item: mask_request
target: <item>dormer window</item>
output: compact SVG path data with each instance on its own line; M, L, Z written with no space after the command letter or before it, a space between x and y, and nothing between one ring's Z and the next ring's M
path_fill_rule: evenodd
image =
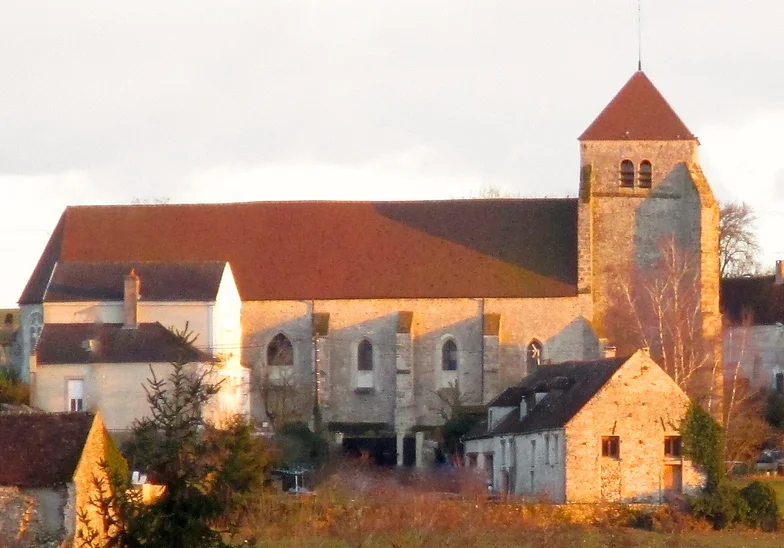
M621 162L620 167L620 186L623 188L634 188L634 180L635 172L634 163L630 160L626 159Z
M651 188L652 184L652 164L648 160L644 160L640 163L638 181L638 186L641 188Z

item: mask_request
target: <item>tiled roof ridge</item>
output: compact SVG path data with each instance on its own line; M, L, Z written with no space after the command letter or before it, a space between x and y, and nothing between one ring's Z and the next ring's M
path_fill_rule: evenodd
M115 265L136 264L147 266L180 265L180 266L197 265L223 265L229 262L228 260L215 259L195 260L169 260L165 259L159 260L92 260L66 259L56 261L56 265L71 264L94 265L102 265L111 264Z
M333 200L325 199L269 200L262 200L227 202L194 202L151 204L76 204L66 206L65 210L98 209L160 208L194 207L244 206L269 205L292 205L296 204L313 205L367 205L412 204L458 202L534 202L573 201L577 199L569 196L561 196L557 197L506 197L492 198L472 197L400 200Z

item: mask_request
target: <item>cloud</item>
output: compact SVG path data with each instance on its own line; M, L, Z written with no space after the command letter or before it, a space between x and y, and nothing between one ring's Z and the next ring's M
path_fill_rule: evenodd
M14 207L41 227L52 227L65 204L130 202L134 198L170 198L174 201L222 201L242 199L407 199L463 196L490 185L524 196L575 195L579 169L578 136L635 70L637 58L637 3L627 0L526 2L454 0L341 0L186 2L82 0L78 5L31 0L5 3L0 14L2 85L0 89L0 173L39 183L18 183ZM766 208L781 203L780 190L755 158L761 150L777 158L765 116L784 110L784 80L772 67L784 65L784 52L779 43L778 3L661 0L643 3L643 67L691 129L702 138L707 174L722 196L747 196L750 188L763 194ZM81 174L79 184L65 179L67 173ZM59 181L41 191L40 180ZM765 132L742 129L753 122ZM30 245L10 254L26 256Z

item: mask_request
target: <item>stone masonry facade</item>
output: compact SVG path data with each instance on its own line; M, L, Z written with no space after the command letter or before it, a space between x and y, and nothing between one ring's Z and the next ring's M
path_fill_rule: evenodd
M599 352L599 344L587 319L590 313L590 299L580 296L569 298L533 299L466 299L364 300L299 302L283 301L247 302L243 304L244 361L257 375L266 369L266 350L273 337L282 332L292 343L295 376L309 393L314 390L314 343L321 349L316 353L324 421L339 423L384 423L402 433L416 426L440 425L438 391L457 383L463 403L473 405L485 404L501 390L519 381L529 372L525 347L534 340L542 342L544 362L596 358ZM373 390L357 389L357 347L363 339L373 344ZM443 371L441 349L448 339L457 345L457 371ZM265 420L259 393L251 391L252 413L257 420ZM327 333L313 335L314 315L329 316ZM400 315L410 316L410 327L400 332Z
M638 353L628 361L566 426L565 467L565 502L660 502L664 488L664 469L667 464L681 467L683 491L688 492L700 487L703 477L687 459L666 459L664 452L664 436L679 436L679 427L689 405L688 398L662 369L651 363L644 354ZM601 441L603 436L619 436L619 457L602 457Z

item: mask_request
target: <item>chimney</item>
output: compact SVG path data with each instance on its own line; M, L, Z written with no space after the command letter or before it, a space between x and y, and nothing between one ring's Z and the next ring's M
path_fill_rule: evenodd
M605 338L599 338L600 347L600 351L604 358L612 358L616 357L616 350L617 352L616 346L610 344L609 339Z
M138 303L140 291L140 280L133 268L125 278L124 283L124 328L134 328L138 327Z
M780 285L784 284L784 260L777 260L775 267L775 285Z

